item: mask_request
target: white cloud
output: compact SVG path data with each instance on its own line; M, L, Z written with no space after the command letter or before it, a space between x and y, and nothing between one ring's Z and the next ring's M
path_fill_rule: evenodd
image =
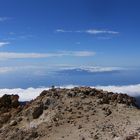
M108 72L114 71L118 70L116 71L121 70L121 68L115 67L91 67L89 68L85 69L87 68L84 69L88 71L91 72Z
M106 30L98 30L94 29L90 29L86 31L86 33L91 34L96 34L94 35L99 34L119 34L119 32Z
M49 53L25 53L9 52L0 52L0 58L1 60L6 59L18 59L33 58L41 58L56 57L68 56L83 57L94 56L95 54L95 52L89 51L59 51L61 52Z
M36 97L40 95L40 93L44 90L48 90L51 88L47 87L43 87L35 88L29 87L31 88L23 89L22 88L8 89L4 88L6 89L0 89L0 97L4 95L5 94L9 94L10 95L14 94L18 94L20 98L18 99L21 101L29 101L36 98ZM61 87L64 88L64 87L69 89L74 87L72 86L74 85L69 85Z
M97 73L107 72L111 72L116 71L125 70L125 68L117 67L108 67L94 66L81 66L77 67L73 66L63 66L59 68L61 69L59 70L82 70L93 73L99 72Z
M119 34L119 32L110 30L101 30L95 29L81 30L77 30L73 31L71 30L57 29L56 32L61 33L85 33L94 35L101 34L110 34L114 35Z
M18 88L14 89L0 89L0 96L3 96L5 94L11 94L9 95L14 94L18 94L20 97L20 99L18 100L23 101L28 101L36 98L43 90L48 89L49 88L29 88L25 89Z
M66 30L60 29L57 29L56 32L68 33L69 31L69 33L72 32L74 32L69 30L70 31Z
M92 51L61 51L63 52L59 52L66 56L76 56L81 57L94 56L96 53Z
M0 22L6 21L12 19L9 17L0 17Z
M0 74L8 73L9 72L13 71L15 70L11 67L0 67Z
M23 101L28 101L34 99L44 90L48 90L50 88L46 87L35 88L29 87L31 88L23 89L19 88L11 89L0 89L0 97L4 95L5 94L18 94L20 97L20 99L18 100ZM94 86L94 87L99 89L103 89L107 91L110 91L120 93L126 93L131 96L135 97L140 96L140 84L136 84L138 85L134 85L118 86ZM70 89L77 86L78 85L66 85L68 86L63 86L60 88L66 88Z
M103 89L107 91L110 91L120 93L126 93L131 96L138 97L136 96L140 96L140 84L135 84L137 85L132 85L118 86L111 85L109 86L98 86L95 88Z
M35 70L40 69L38 68L43 69L43 67L39 66L35 66L31 65L33 66L29 65L31 66L27 65L25 66L10 66L4 67L0 67L0 74L6 74L10 72L20 71L23 70L21 71L26 70L31 70L33 72Z
M50 56L48 54L34 53L23 53L9 52L0 52L0 59L12 59L25 58L45 58Z
M3 47L11 43L7 42L0 42L0 47Z
M83 68L83 69L89 72L108 72L117 71L124 70L124 68L118 67L103 67L97 66L95 67L89 67L85 68L87 67Z

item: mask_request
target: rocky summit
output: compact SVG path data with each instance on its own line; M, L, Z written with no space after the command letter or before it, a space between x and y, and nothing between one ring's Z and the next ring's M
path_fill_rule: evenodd
M74 87L76 88L69 89L53 88L49 90L44 91L35 99L25 104L21 104L18 100L18 95L5 95L0 98L0 140L140 140L140 111L136 104L135 99L131 97L126 94L119 94L96 89L88 87Z

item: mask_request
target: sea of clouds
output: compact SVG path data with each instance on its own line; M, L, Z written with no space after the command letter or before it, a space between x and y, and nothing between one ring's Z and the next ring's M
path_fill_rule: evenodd
M35 88L29 87L31 88L23 89L19 88L11 89L0 89L0 97L4 95L5 94L18 94L20 97L20 99L18 100L23 101L28 101L34 99L44 90L48 90L51 88L47 87L43 87ZM117 93L126 93L131 96L136 97L140 97L140 84L135 84L137 85L133 85L117 86L90 86L92 87L99 88L97 89L102 89L106 91L111 91ZM68 89L78 86L76 85L68 85L66 86L61 86L61 88L68 88Z

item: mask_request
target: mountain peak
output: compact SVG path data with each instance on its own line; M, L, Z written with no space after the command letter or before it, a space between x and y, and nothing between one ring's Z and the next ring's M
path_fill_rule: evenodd
M123 139L130 138L130 134L133 130L133 137L139 137L136 135L140 128L136 122L139 118L140 112L137 106L134 98L129 96L126 94L119 94L96 89L88 87L76 87L71 89L61 88L57 88L53 87L52 89L42 91L40 95L35 99L29 102L25 105L21 105L18 101L18 95L5 95L0 98L0 133L0 139L5 140L42 140L54 140L58 139L71 140L71 139L78 140L76 139L84 140L103 139L101 140L110 139Z

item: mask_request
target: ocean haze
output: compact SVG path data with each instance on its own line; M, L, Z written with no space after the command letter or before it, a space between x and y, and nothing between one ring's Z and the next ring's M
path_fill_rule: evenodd
M43 86L48 87L52 85L59 86L68 85L72 85L91 86L95 86L99 85L103 86L114 85L120 85L118 86L125 85L132 85L139 84L140 82L140 74L139 76L140 69L117 69L117 68L112 70L110 69L103 71L103 69L98 71L97 68L92 71L87 69L76 68L64 69L58 69L58 68L54 70L46 70L48 69L30 71L26 70L21 70L13 72L2 74L0 74L0 88L24 88L33 87L35 88Z

